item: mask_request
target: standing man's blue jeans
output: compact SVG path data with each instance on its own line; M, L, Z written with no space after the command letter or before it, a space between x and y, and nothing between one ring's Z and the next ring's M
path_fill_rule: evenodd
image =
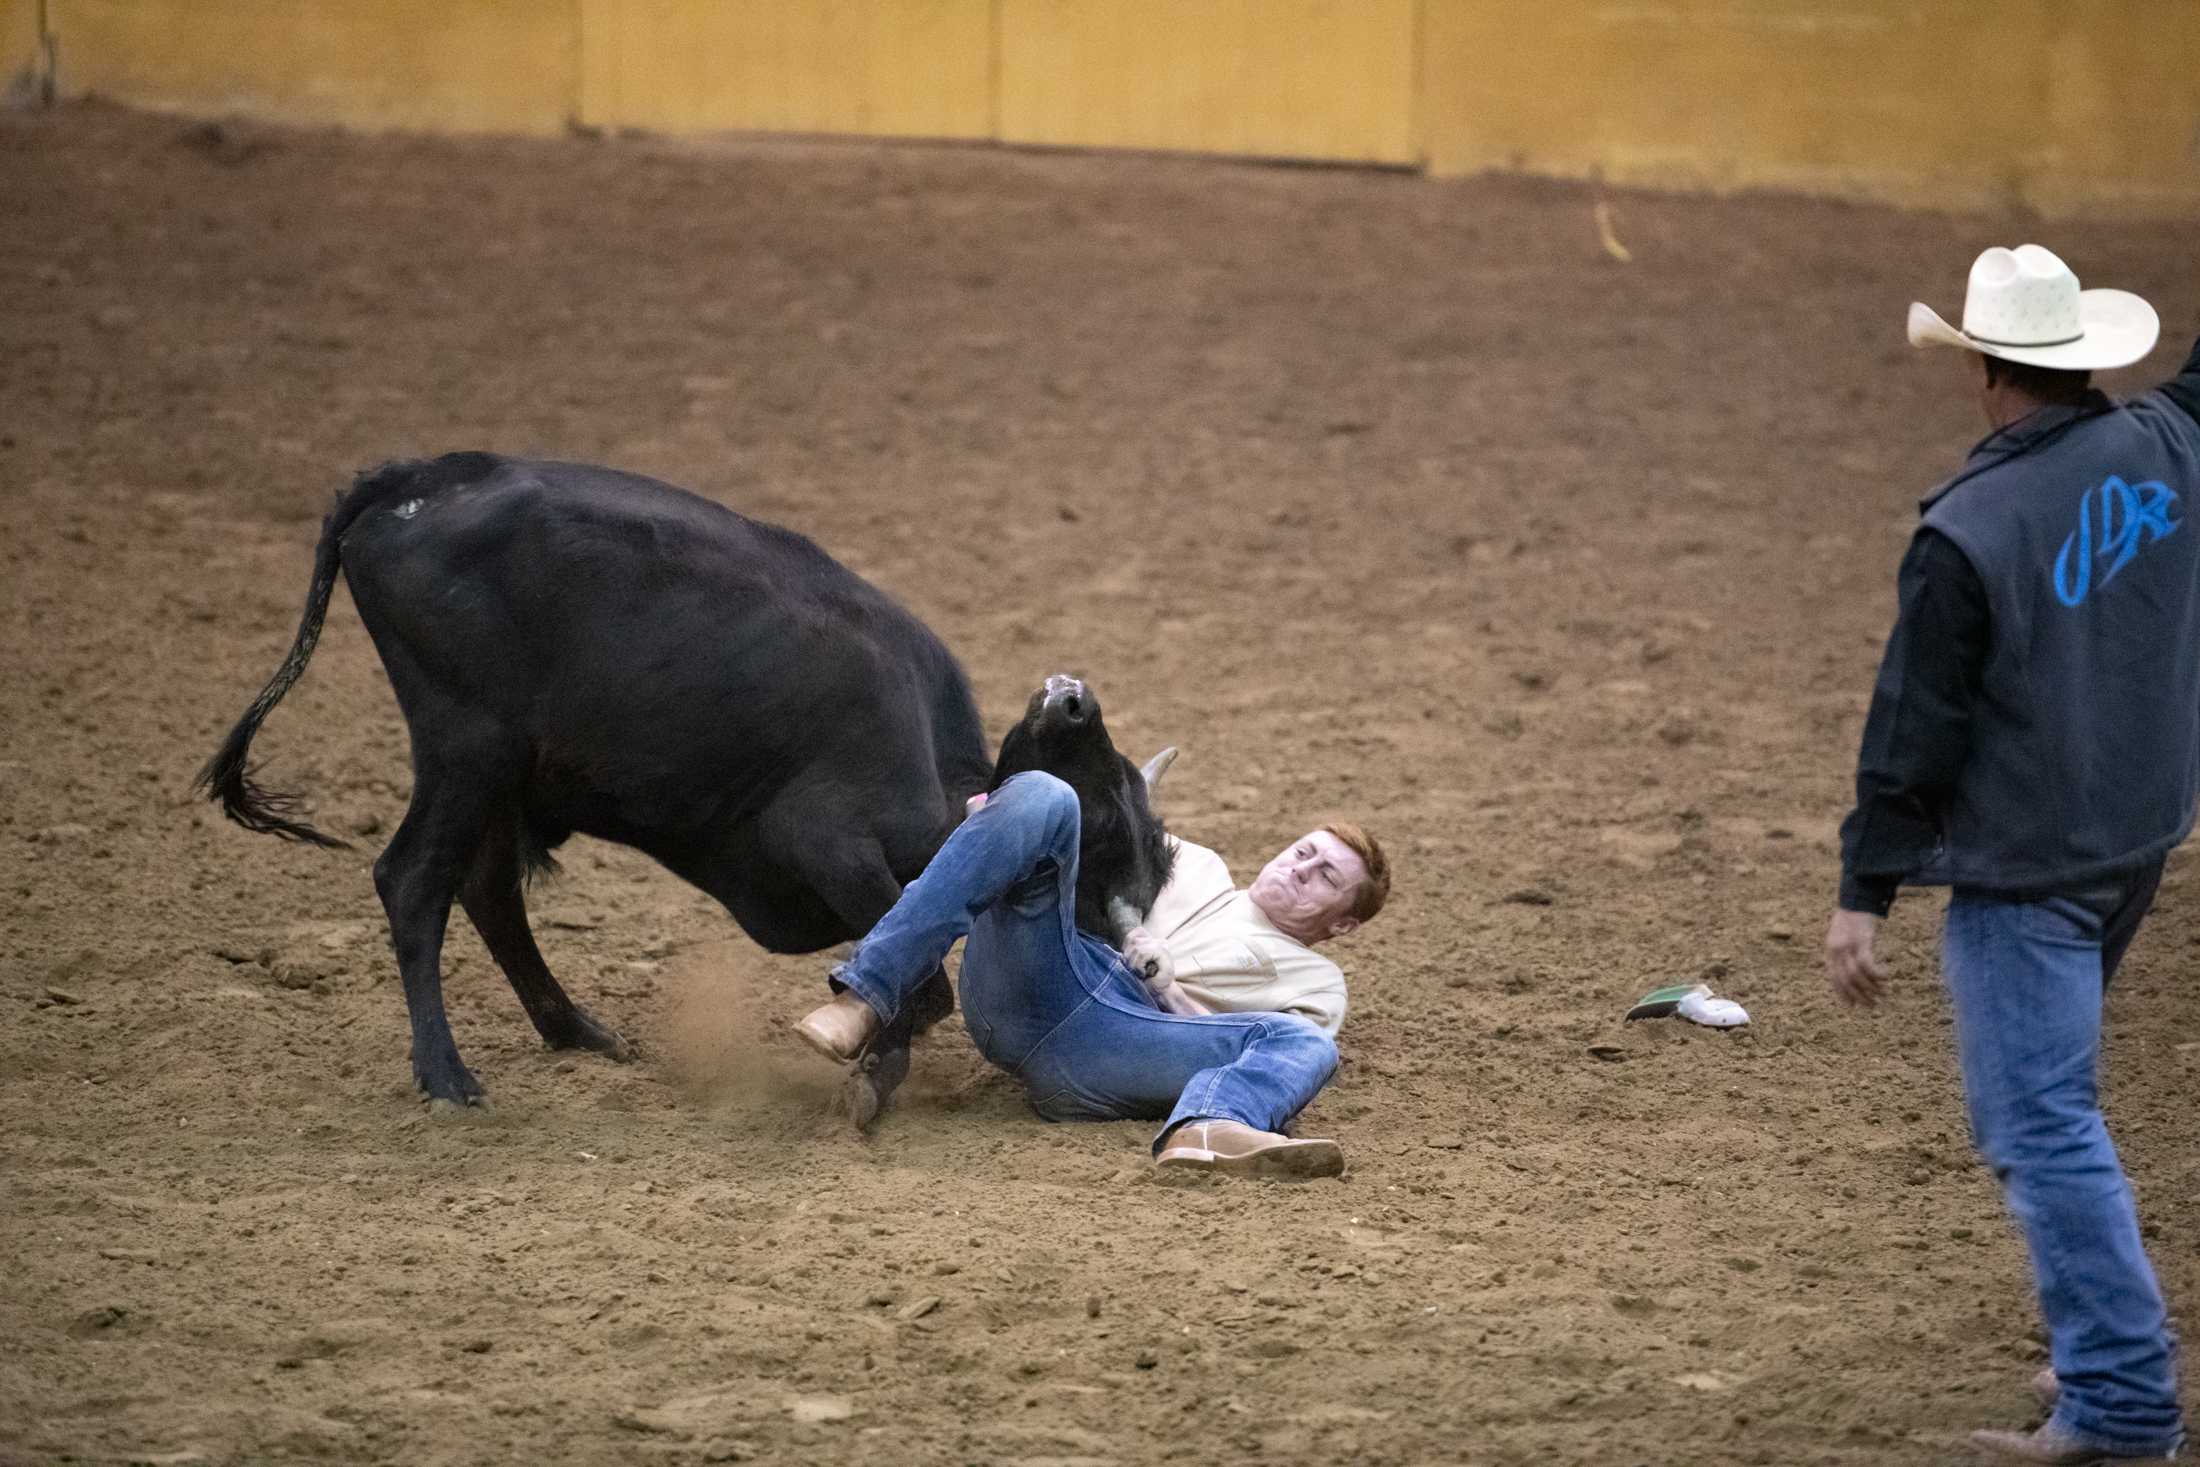
M1975 1142L2003 1186L2029 1246L2061 1393L2053 1418L2061 1426L2120 1455L2156 1455L2174 1448L2182 1436L2173 1341L2160 1291L2142 1245L2134 1200L2097 1103L2096 1073L2105 987L2150 905L2161 870L2159 861L2131 878L2072 895L2025 901L1959 890L1947 907L1943 962L1955 1009L1958 1048Z
M959 992L965 1023L981 1055L1020 1078L1035 1109L1048 1120L1168 1117L1160 1136L1186 1120L1224 1119L1279 1133L1329 1079L1338 1064L1334 1042L1311 1022L1275 1012L1182 1017L1161 1012L1113 948L1074 927L1080 823L1078 799L1067 783L1035 771L1014 776L957 830L833 977L888 1022L958 939L968 934Z

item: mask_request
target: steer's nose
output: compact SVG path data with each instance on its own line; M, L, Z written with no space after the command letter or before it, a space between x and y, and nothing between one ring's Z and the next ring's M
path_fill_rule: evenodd
M1056 674L1045 679L1043 708L1049 713L1074 726L1085 722L1097 704L1081 680L1066 675Z

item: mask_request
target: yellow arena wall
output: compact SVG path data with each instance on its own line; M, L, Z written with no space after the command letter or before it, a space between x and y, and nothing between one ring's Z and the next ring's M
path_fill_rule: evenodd
M578 31L571 5L517 0L45 0L48 28L55 38L56 88L63 97L94 94L141 106L193 114L237 113L297 123L334 123L369 129L547 132L563 128L572 116L579 78Z
M678 133L801 133L1168 151L1411 167L1446 176L1497 168L1685 188L1783 187L1899 202L2177 213L2200 207L2200 0L1289 0L81 0L0 0L0 82L46 77L39 24L55 41L50 79L63 97L96 94L155 109L379 128L550 133L572 125Z
M580 0L578 8L582 72L577 114L586 124L676 132L755 131L984 140L993 138L994 0L717 0Z
M1424 153L1432 171L1450 174L1500 166L1634 183L1700 187L1783 186L1865 197L1966 206L2018 202L2059 209L2100 202L2170 210L2200 202L2200 4L2179 0L1678 0L1495 6L1471 0L1424 0Z
M1419 0L999 0L1000 140L1015 143L1167 150L1316 160L1418 164L1414 109Z

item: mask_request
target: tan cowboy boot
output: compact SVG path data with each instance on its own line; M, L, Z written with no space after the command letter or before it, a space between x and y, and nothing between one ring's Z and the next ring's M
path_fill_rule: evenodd
M1302 1180L1340 1175L1345 1167L1341 1148L1335 1140L1290 1138L1226 1120L1192 1120L1172 1130L1155 1163L1160 1167L1207 1170L1276 1180Z
M795 1026L796 1033L820 1053L840 1063L849 1063L856 1059L879 1029L880 1021L875 1011L853 992L842 992L798 1021Z

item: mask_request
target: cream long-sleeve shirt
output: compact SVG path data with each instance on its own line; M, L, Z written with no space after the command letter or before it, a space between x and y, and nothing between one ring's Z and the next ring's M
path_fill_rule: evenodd
M1200 1004L1217 1012L1281 1012L1305 1018L1334 1038L1347 1011L1344 975L1335 964L1275 927L1235 884L1222 858L1215 851L1171 836L1177 854L1174 869L1144 926L1167 947L1179 987Z

